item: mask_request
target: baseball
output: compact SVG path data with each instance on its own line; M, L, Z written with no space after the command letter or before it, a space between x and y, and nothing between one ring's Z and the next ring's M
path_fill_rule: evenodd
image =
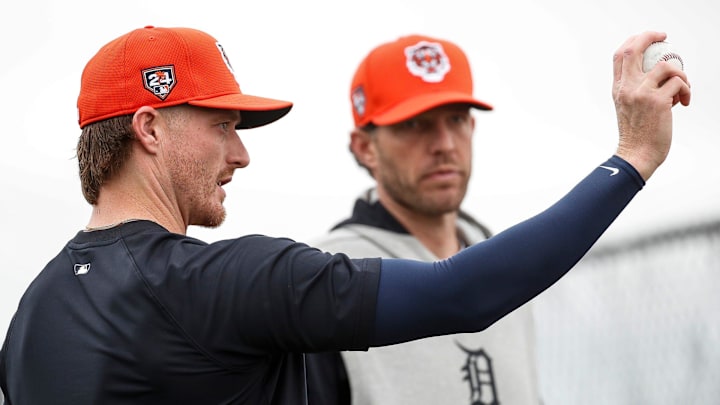
M684 66L682 59L679 54L676 53L668 42L661 41L663 42L655 42L649 45L647 49L644 51L643 58L643 72L648 72L654 67L657 62L662 61L666 61L671 63L683 70Z

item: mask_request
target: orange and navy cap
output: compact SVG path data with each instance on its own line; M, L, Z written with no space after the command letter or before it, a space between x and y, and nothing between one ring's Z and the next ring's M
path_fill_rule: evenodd
M457 103L465 103L482 110L493 110L492 106L473 97L473 83L469 62L464 52L454 43L444 40L418 35L410 35L376 47L361 62L353 78L350 94L353 115L356 127L362 127L371 123L377 125L391 125L408 119L427 110L443 105Z
M80 127L109 118L133 113L143 106L159 108L183 104L203 107L241 111L241 122L236 129L253 128L273 122L288 113L292 106L291 102L243 94L234 75L233 69L222 46L215 38L201 31L188 28L166 28L147 26L132 31L106 44L87 64L81 77L81 88L77 103Z

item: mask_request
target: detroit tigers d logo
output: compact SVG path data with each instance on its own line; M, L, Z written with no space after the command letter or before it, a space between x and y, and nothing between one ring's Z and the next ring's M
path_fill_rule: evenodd
M462 368L465 374L464 380L468 381L470 392L470 405L500 405L495 384L495 377L492 366L492 360L482 348L475 350L470 350L462 346L460 343L456 342L457 345L467 356L465 364Z

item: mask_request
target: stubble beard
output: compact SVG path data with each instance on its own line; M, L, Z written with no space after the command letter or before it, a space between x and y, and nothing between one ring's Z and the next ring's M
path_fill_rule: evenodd
M398 204L411 211L429 217L435 217L458 211L465 196L467 188L468 178L466 177L458 187L452 186L455 191L451 193L448 193L447 187L435 187L431 189L422 190L422 185L417 182L405 181L397 176L386 176L381 177L380 181L388 196Z
M221 201L217 201L217 189L216 176L211 173L206 164L199 160L176 155L172 167L172 181L179 193L178 200L187 205L188 219L188 225L193 225L210 228L217 228L223 223L226 217L226 210Z

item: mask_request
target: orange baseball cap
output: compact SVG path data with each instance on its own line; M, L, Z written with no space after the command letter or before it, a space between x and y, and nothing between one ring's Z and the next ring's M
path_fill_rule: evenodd
M147 26L132 31L106 44L87 64L82 74L80 92L77 103L80 127L109 118L133 113L142 106L161 108L187 103L194 106L242 111L241 122L236 129L252 128L270 123L286 115L292 107L291 102L243 94L235 78L233 69L222 46L215 38L201 31L188 28L164 28Z
M409 35L379 46L373 49L360 64L353 78L350 95L354 120L357 127L361 127L371 123L378 125L391 125L438 106L455 103L465 103L482 110L493 110L492 106L473 97L473 85L470 65L464 52L454 43L444 40L418 35Z

